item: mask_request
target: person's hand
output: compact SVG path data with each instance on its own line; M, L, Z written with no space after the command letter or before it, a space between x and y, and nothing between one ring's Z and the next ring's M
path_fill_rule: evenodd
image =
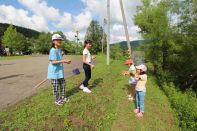
M92 55L92 59L95 59L97 57L93 56Z
M70 64L71 62L71 60L62 60L63 63Z
M135 75L136 78L139 78L139 74L137 72Z
M130 73L127 71L122 71L121 74L124 75L128 75Z
M67 60L67 62L65 63L70 64L71 62L71 60Z
M92 69L96 67L92 64L90 65L91 69Z

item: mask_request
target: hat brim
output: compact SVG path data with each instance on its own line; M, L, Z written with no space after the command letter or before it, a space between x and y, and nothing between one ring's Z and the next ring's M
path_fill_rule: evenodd
M64 41L64 39L60 38L56 39L52 39L55 40L59 40Z

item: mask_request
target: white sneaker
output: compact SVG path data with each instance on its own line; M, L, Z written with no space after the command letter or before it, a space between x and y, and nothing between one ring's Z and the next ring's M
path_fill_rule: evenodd
M128 100L132 101L135 100L133 97L129 97Z
M70 100L70 99L65 97L63 100L63 102L69 102Z
M87 87L84 87L83 92L87 93L91 93L91 89L90 91Z
M82 90L84 89L84 85L82 83L79 88Z
M128 96L128 98L131 98L132 97L130 93Z

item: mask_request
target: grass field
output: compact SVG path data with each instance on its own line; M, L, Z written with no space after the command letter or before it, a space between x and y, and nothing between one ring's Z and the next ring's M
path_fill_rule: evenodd
M20 59L27 58L31 58L33 56L28 55L30 56L26 55L28 56L6 56L0 57L0 60L7 60Z
M84 77L83 73L79 75L71 77L67 80L67 95L70 99L70 102L61 107L55 105L52 96L52 87L41 91L38 94L0 112L0 129L5 130L74 130L78 131L81 130L120 131L134 130L145 131L163 131L167 130L174 131L179 130L178 121L171 108L167 98L159 88L154 78L150 75L148 79L146 99L145 102L145 113L144 117L140 119L136 118L133 112L134 107L134 103L127 100L129 86L128 85L128 76L124 76L120 75L120 72L129 68L122 64L124 61L112 61L111 66L107 66L105 60L105 56L98 56L96 68L93 71L92 78L90 82L91 94L85 94L77 88Z

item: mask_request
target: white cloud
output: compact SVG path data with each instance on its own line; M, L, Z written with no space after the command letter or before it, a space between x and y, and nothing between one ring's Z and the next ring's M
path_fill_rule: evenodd
M85 11L85 10L79 14L75 16L67 12L64 12L63 15L61 15L59 9L57 9L53 7L48 5L46 0L19 0L17 1L26 7L30 10L35 14L41 16L47 21L52 21L54 26L57 28L68 28L72 30L72 28L76 27L82 30L86 29L89 25L89 24L92 19L91 13L89 11Z
M48 25L50 22L53 23L54 27L59 28L67 28L71 24L72 18L72 14L65 12L64 11L63 15L60 14L59 9L53 8L55 7L49 6L47 5L47 1L43 0L18 0L19 3L23 5L27 8L27 10L23 9L18 9L10 5L0 5L1 6L0 11L0 22L10 23L25 27L34 29L40 31L50 31ZM31 12L31 13L29 12L30 10Z
M62 12L58 9L48 5L47 0L18 0L19 3L27 8L22 9L18 9L12 6L4 5L0 5L0 22L5 22L14 24L25 27L34 29L40 31L51 31L52 29L48 28L49 24L54 26L53 30L67 30L65 34L68 38L73 39L74 35L73 28L77 27L80 31L79 37L82 41L84 39L86 30L90 23L92 19L96 19L102 24L103 18L106 18L106 14L107 0L80 0L84 3L85 7L78 15L74 15L68 12ZM126 41L125 35L120 8L119 0L111 0L111 43L119 41ZM123 4L125 8L125 13L127 21L129 33L131 40L140 39L142 38L137 32L139 31L138 27L134 25L133 18L136 11L136 6L141 4L139 0L123 0Z
M111 43L113 43L121 41L126 41L126 39L124 27L122 24L113 24L112 28L111 29ZM130 26L128 27L128 31L130 35L130 37L129 35L130 40L136 40L141 39L141 37L139 33L138 35L139 29L137 26Z
M110 3L111 25L111 43L117 42L120 41L125 41L126 39L124 30L123 26L122 15L121 13L119 0L114 0ZM123 2L124 10L128 26L129 33L130 37L130 40L142 39L141 38L140 34L138 34L139 28L134 25L133 18L136 12L136 7L142 3L138 0L123 0ZM100 16L100 20L98 21L102 21L102 19L107 17L106 14L107 1L105 0L80 0L86 5L86 9L84 10L91 12L92 15L95 16Z
M90 12L88 11L84 11L86 12L83 12L78 15L74 17L74 22L73 26L79 28L81 30L82 30L88 27L92 19L92 16Z
M70 40L75 40L75 35L77 34L73 31L68 31L63 33L65 34L67 39ZM80 32L78 37L80 41L84 42L82 41L84 41L85 31L81 32Z
M72 15L70 13L64 12L63 16L61 17L58 24L57 23L57 27L62 28L60 27L66 28L70 27L72 23Z
M8 5L10 6L4 5L0 5L0 22L5 23L9 23L21 26L28 28L34 29L40 31L47 31L48 29L47 25L47 21L45 21L45 19L41 16L36 15L30 16L29 17L29 12L25 10L21 9L16 9L15 7Z
M42 16L47 19L52 20L57 20L60 16L59 11L60 10L55 8L51 6L49 6L47 5L47 1L41 0L18 0L18 2L25 6L30 10L37 15Z
M72 14L71 14L67 12L64 12L61 16L59 9L53 7L48 5L46 0L18 0L19 4L20 3L26 7L35 14L41 16L48 22L54 23L53 24L53 26L57 28L67 28L71 26L70 23L71 25L72 19Z
M106 0L80 0L85 4L86 8L85 10L89 11L94 15L100 15L101 17L105 17L106 11L107 11L106 4Z
M83 41L85 36L86 30L90 23L92 19L92 15L89 11L85 11L85 10L79 14L75 16L71 16L73 17L70 19L66 19L71 22L69 23L71 24L65 24L64 26L68 28L71 31L68 31L64 33L69 40L74 40L75 38L75 34L76 36L75 30L79 30L79 33L80 31L78 38L79 36L80 41Z

